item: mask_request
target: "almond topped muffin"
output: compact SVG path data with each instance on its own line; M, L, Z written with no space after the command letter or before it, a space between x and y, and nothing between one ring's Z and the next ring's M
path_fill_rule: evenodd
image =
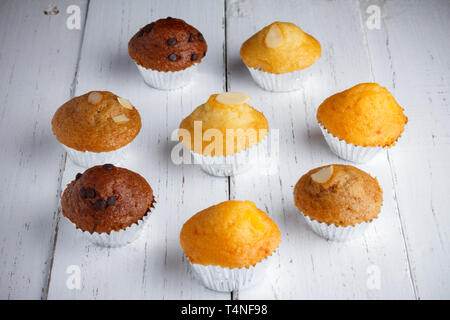
M264 212L257 208L252 201L226 201L201 211L193 216L183 225L180 235L180 243L195 271L207 287L220 291L230 291L255 284L263 278L267 266L268 258L277 250L282 236L277 226Z
M133 107L129 101L110 92L106 91L92 91L74 98L62 105L55 113L52 122L52 130L59 142L69 147L79 151L102 152L114 151L130 143L137 135L141 128L141 120L138 110Z
M287 91L296 90L302 87L302 75L301 70L309 67L319 59L321 55L321 45L314 37L306 33L299 27L293 23L285 22L274 22L256 33L242 44L240 51L240 55L243 61L248 68L255 82L264 89L270 91Z
M64 146L72 160L80 166L86 167L107 162L116 163L121 161L125 155L124 148L139 134L141 127L141 118L136 108L126 99L107 91L92 91L83 95L73 98L61 106L54 115L52 121L52 130L58 141Z
M251 99L247 95L235 92L227 92L220 94L215 94L211 95L207 102L199 106L188 116L181 122L180 129L184 129L189 131L193 138L195 134L194 125L196 121L201 122L203 135L210 129L218 129L222 134L222 141L220 149L209 149L208 146L212 142L204 139L201 145L194 145L194 141L182 141L185 146L197 153L214 156L227 156L239 152L256 144L265 138L269 129L267 120L263 114L246 103ZM241 129L245 131L249 129L254 130L257 134L254 139L245 139L242 144L235 143L227 147L226 137L229 129L237 130Z
M203 170L210 174L220 176L227 176L242 173L258 161L256 148L264 148L269 128L267 120L263 114L247 104L250 98L247 94L236 92L226 92L211 95L207 102L198 107L181 122L179 130L180 140L187 149L191 151L197 163L201 164Z
M377 180L365 172L353 166L333 164L313 169L301 177L294 188L294 202L314 231L326 238L334 240L344 240L350 237L356 228L365 228L367 224L377 218L380 212L382 204L382 191Z
M313 64L321 55L321 47L319 42L312 36L306 33L299 27L293 23L285 22L274 22L256 33L242 44L240 51L240 55L244 63L249 67L271 73L278 74L287 73L307 68Z

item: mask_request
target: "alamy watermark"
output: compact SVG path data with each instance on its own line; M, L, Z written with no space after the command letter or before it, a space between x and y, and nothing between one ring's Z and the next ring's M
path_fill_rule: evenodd
M80 290L81 288L81 268L77 265L69 265L66 269L66 273L68 276L66 280L66 287L70 290Z
M271 129L269 133L267 129L258 129L249 128L245 130L241 128L233 129L226 129L210 128L203 130L203 125L202 121L194 121L193 131L181 128L172 132L171 137L171 141L181 141L172 148L171 153L171 160L175 165L188 164L228 165L234 164L258 166L259 169L266 174L274 174L278 171L279 148L279 129Z
M381 8L377 5L371 5L367 7L366 12L368 15L366 22L366 25L369 30L380 30L381 26Z

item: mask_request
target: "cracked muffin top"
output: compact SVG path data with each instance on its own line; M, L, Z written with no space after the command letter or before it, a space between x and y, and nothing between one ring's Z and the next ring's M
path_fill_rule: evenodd
M281 235L277 225L266 213L256 207L252 201L225 201L199 212L192 217L183 225L180 235L180 243L186 255L192 263L206 265L214 265L231 268L247 268L254 265L268 257L277 249L281 240Z
M115 150L125 146L135 138L141 129L141 119L138 111L133 107L129 101L110 92L106 91L93 91L72 99L61 106L56 112L52 120L52 130L59 142L71 148L79 151L100 152L106 152Z
M195 28L183 20L169 17L151 23L140 29L130 40L128 46L130 57L139 65L145 68L160 71L179 71L201 62L207 51L207 44L202 34Z
M154 197L152 189L145 179L137 173L124 168L117 167L111 164L104 164L87 169L83 174L78 173L75 180L68 185L63 194L61 201L63 215L66 217L80 229L84 231L100 233L109 233L114 230L115 231L123 230L142 219L152 209L154 202Z
M382 202L382 190L379 185L377 179L372 177L365 172L355 167L348 165L340 165L334 164L313 169L301 177L294 189L294 200L295 204L302 213L314 220L328 224L333 224L337 226L352 226L364 222L368 222L376 218L381 210Z
M243 43L240 50L240 55L244 63L249 67L271 73L278 74L287 73L304 69L312 65L321 55L321 47L319 42L312 36L306 33L299 27L293 23L283 22L275 22L270 25L263 28Z
M372 147L390 147L394 145L401 135L408 120L408 118L404 115L403 110L388 90L376 83L361 83L351 88L333 95L325 100L319 107L317 113L317 119L322 126L326 128L329 133L340 139L357 146Z

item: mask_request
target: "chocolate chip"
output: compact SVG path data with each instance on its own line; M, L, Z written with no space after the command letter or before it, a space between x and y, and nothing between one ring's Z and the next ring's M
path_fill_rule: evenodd
M206 51L203 52L203 57L207 56L206 55Z
M191 57L191 61L197 61L199 57L199 55L197 54L192 54Z
M153 28L155 24L154 22L142 28L139 32L138 37L142 37L144 34L150 32Z
M167 39L166 43L168 44L166 45L173 46L177 43L177 40L174 38L170 38L168 39Z
M204 38L202 34L200 32L198 35L198 40L200 41L204 41Z
M79 194L82 199L86 199L87 197L87 193L85 188L81 188L79 192Z
M81 188L79 193L80 197L84 199L91 198L95 198L96 194L95 190L91 188Z
M167 19L174 19L172 17L168 16Z
M115 196L112 196L108 197L106 202L108 206L113 206L116 202L116 198Z
M77 173L76 176L76 180L77 180L82 177L82 174L81 173Z
M178 55L177 55L173 53L169 55L168 58L169 60L174 62L175 61L178 59Z
M97 210L102 210L106 208L106 204L107 205L105 200L103 199L98 199L94 204L94 208Z
M194 42L195 40L195 35L194 34L190 34L188 40L188 42Z
M110 164L104 164L103 167L103 169L108 170L112 170L114 169L114 165Z
M86 198L95 198L96 194L96 191L94 189L90 188L86 189Z

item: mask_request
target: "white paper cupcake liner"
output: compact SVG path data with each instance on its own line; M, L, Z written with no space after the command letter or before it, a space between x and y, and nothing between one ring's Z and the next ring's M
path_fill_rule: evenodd
M136 65L146 84L154 88L164 90L172 90L180 88L185 86L191 82L193 76L197 69L196 64L183 70L172 72L171 71L165 72L147 69L137 64Z
M77 228L77 231L82 233L84 238L96 245L104 247L119 247L127 245L138 239L144 229L151 214L155 207L152 207L141 219L126 228L127 229L116 231L111 231L110 234L104 233L99 233L95 232L91 233ZM77 226L72 223L75 227Z
M212 290L224 292L230 292L236 290L248 288L254 286L263 281L267 270L270 266L273 259L274 253L272 255L261 261L254 266L250 266L249 268L227 268L211 265L205 265L190 263L193 270L198 279L202 282L204 286Z
M348 227L337 226L333 224L328 225L324 223L319 222L300 212L311 229L318 235L328 240L335 241L346 241L362 237L372 221L359 223L354 226L346 226Z
M126 159L127 149L128 145L113 151L107 152L88 152L90 151L83 152L63 145L64 149L66 150L71 161L80 166L85 168L89 168L93 166L108 163L118 165L122 163Z
M319 123L320 128L327 143L331 150L339 157L345 160L348 160L357 163L363 163L367 162L377 155L379 152L383 150L383 147L371 147L355 146L354 144L348 143L334 136L328 132L326 128Z
M232 176L244 173L264 159L265 159L265 153L267 149L267 136L257 144L239 152L228 156L206 156L195 152L189 149L194 158L194 164L199 164L202 170L213 176Z
M298 90L302 88L302 70L281 74L269 73L264 71L249 67L248 68L253 79L259 86L265 90L275 92L286 92L291 91Z

